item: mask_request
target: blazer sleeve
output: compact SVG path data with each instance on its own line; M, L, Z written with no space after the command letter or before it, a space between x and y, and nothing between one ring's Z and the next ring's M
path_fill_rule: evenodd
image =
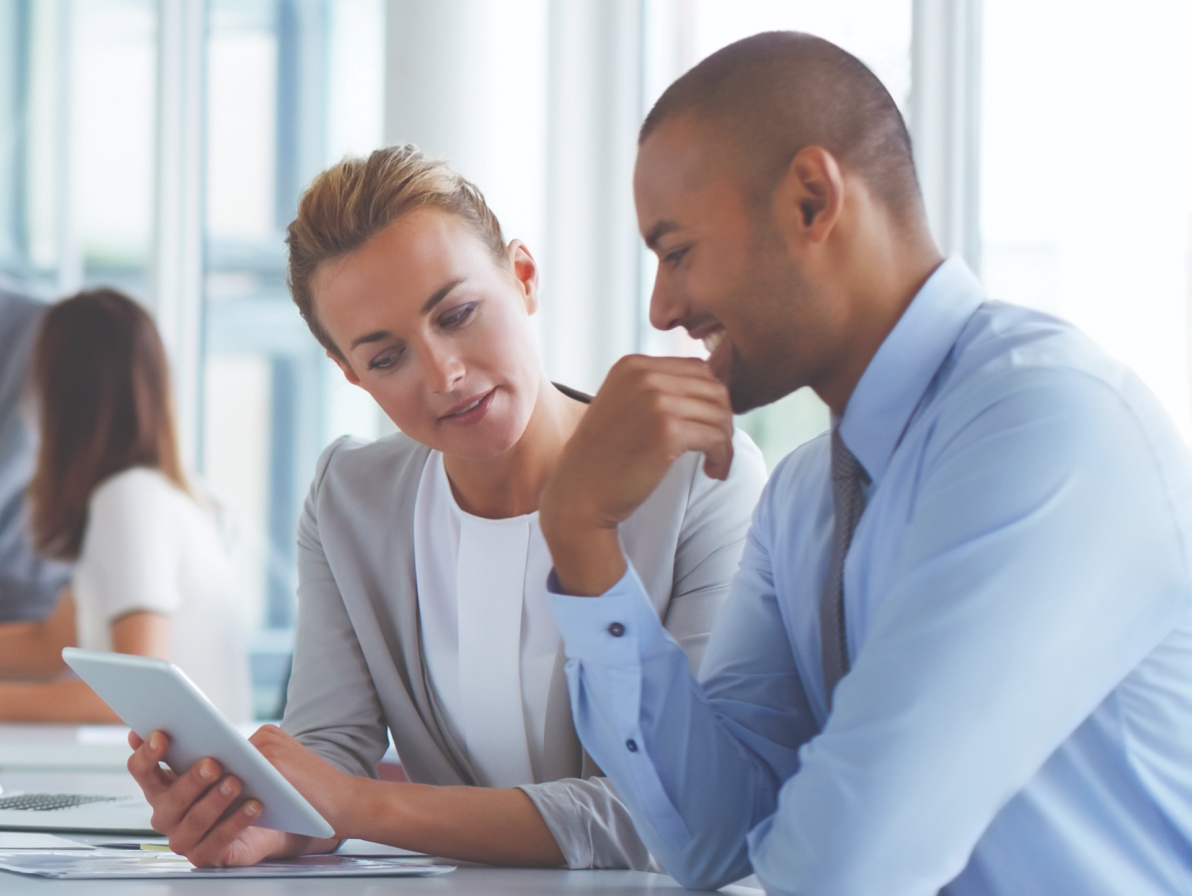
M761 453L749 437L738 429L734 435L734 460L729 478L723 482L711 480L703 473L702 458L695 464L675 554L672 592L661 621L685 652L693 675L698 670L713 623L727 595L738 566L752 515L765 483L767 473ZM623 803L609 779L602 777L573 778L519 787L532 800L558 844L569 868L626 868L662 873L662 869L636 833L627 805Z
M317 464L316 474L302 512L298 530L298 609L293 662L282 728L308 748L343 771L360 776L376 777L376 766L388 748L388 735L381 704L350 618L324 552L319 531L319 499L334 453L346 440L341 438L327 448Z

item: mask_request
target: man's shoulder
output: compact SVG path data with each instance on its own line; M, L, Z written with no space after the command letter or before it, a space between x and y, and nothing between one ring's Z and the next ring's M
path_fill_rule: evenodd
M777 499L785 501L811 488L823 489L830 460L830 429L795 448L776 465L763 492L762 501Z
M996 301L987 301L975 312L925 395L921 410L953 418L975 418L994 404L1029 393L1037 408L1044 412L1048 401L1059 403L1069 402L1074 391L1113 397L1125 411L1142 418L1166 417L1149 391L1129 368L1113 358L1070 322L1031 309Z

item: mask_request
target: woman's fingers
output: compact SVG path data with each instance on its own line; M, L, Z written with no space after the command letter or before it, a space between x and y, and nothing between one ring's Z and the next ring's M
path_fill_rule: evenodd
M127 763L128 771L141 787L151 805L178 780L173 773L161 767L160 763L168 747L168 739L162 732L154 732L147 741L143 741L134 733L130 732L129 741L134 750Z
M238 864L234 848L239 839L260 815L261 805L255 800L249 800L225 817L209 830L204 838L188 852L182 853L197 867L221 867L231 864ZM261 858L245 852L243 856L243 862L251 864ZM175 852L179 852L171 841L171 847Z
M222 771L218 763L208 757L196 763L184 774L176 779L166 790L150 801L154 809L152 824L155 830L170 836L190 813L195 805L209 792L217 792L218 788L213 787L220 778ZM239 781L231 785L239 794ZM225 778L221 785L226 785L231 778Z
M171 849L177 853L189 856L200 843L205 840L220 821L238 801L242 793L242 787L238 779L232 776L226 776L215 786L209 786L205 793L188 802L184 812L163 832L168 834ZM162 830L154 823L155 829Z

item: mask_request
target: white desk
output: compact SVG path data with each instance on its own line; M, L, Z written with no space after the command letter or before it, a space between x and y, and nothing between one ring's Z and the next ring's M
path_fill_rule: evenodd
M396 894L432 894L436 896L541 896L561 894L604 896L648 896L686 892L669 876L629 871L572 871L462 866L447 875L429 878L380 878L283 880L105 881L49 881L0 872L0 893L4 896L213 896L342 896L376 896ZM117 731L57 726L9 725L0 725L0 785L11 790L122 794L139 792L124 767L129 749L118 744ZM732 886L720 891L733 896L759 896L760 891L749 887Z

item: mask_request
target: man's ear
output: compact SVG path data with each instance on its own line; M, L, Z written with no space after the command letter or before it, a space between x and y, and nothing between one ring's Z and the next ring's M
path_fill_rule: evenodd
M361 381L344 359L330 350L326 351L327 356L338 366L345 377L350 384L357 386L361 386Z
M844 202L844 181L839 165L833 155L821 146L809 146L800 151L792 160L774 195L774 210L775 220L788 240L802 245L823 243L833 231L840 217Z
M522 292L524 302L528 314L533 315L539 308L538 284L539 276L536 262L526 245L521 241L516 239L510 242L507 251L512 272Z

